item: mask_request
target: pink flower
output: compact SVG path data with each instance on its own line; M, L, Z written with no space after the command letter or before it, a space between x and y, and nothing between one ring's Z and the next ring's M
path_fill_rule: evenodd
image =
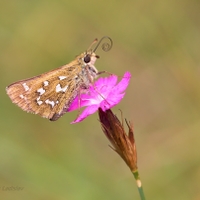
M121 81L117 84L117 76L115 75L111 75L108 77L103 78L99 78L95 83L90 86L89 91L87 94L83 94L77 95L77 96L72 103L69 108L68 111L72 111L86 106L85 110L77 117L78 118L71 123L75 123L80 122L83 120L88 116L94 113L100 108L104 111L105 111L111 108L116 105L121 101L125 94L125 91L129 83L131 76L130 72L126 72L123 77Z

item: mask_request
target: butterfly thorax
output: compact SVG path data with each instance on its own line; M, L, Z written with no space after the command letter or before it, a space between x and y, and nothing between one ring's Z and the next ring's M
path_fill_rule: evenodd
M79 62L79 66L81 66L81 70L80 77L82 82L83 80L83 84L84 82L86 86L89 86L97 76L98 72L98 71L94 65L96 61L97 58L100 58L93 52L85 52L78 56L77 59Z

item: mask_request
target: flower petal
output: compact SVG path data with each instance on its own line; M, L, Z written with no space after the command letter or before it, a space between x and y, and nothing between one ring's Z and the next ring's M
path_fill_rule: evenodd
M126 72L123 77L121 81L112 89L116 90L113 92L118 92L119 93L124 91L128 86L131 78L131 74L128 72Z
M80 94L82 95L77 95L71 104L67 111L69 112L75 110L80 109L82 107L91 105L91 96L87 94Z
M85 118L94 113L98 110L99 106L100 105L91 105L93 106L89 106L85 109L84 110L77 118L78 119L76 119L72 122L70 123L72 124L83 121Z
M104 87L104 85L115 86L117 82L117 76L115 75L110 75L109 77L99 78L95 83L95 87L97 88L101 88L103 84Z
M119 103L122 99L124 97L125 93L121 93L123 94L117 94L111 95L111 98L109 97L105 100L101 102L100 107L101 107L103 111L105 111L113 107Z
M70 106L68 110L69 111L75 110L76 109L80 109L81 107L88 106L78 117L75 121L71 123L76 123L81 121L85 119L88 116L92 114L98 110L98 108L102 108L103 112L111 108L116 105L121 101L125 94L125 91L130 81L131 75L129 72L126 72L120 82L117 85L117 76L115 75L111 75L108 77L103 78L99 78L94 84L91 84L87 94L80 94L76 96L76 97Z

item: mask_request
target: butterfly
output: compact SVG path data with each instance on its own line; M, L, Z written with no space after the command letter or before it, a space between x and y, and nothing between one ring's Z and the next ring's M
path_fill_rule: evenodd
M90 48L99 40L95 39L88 49L88 50L82 53L78 56L70 63L58 68L48 72L31 78L18 81L11 84L5 89L12 102L20 107L24 111L32 113L37 114L52 121L56 121L67 112L69 107L73 101L76 96L82 92L87 92L89 87L101 72L99 72L94 65L99 56L94 53L104 39L108 39L111 43L103 43L102 48L105 52L106 51L110 50L112 46L112 41L110 37L104 36L99 41L94 49Z

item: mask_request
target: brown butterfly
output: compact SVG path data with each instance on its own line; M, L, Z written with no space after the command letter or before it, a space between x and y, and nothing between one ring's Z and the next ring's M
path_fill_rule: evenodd
M12 102L19 106L23 110L32 113L37 114L52 121L56 120L66 113L70 105L76 96L82 92L87 91L90 85L96 77L100 74L94 65L96 60L99 56L94 53L102 41L104 39L108 39L111 43L103 43L102 48L105 52L106 51L110 50L112 46L112 41L110 37L105 36L100 39L93 51L91 48L92 45L97 42L96 38L92 44L91 44L89 49L75 58L72 62L61 67L46 73L27 79L18 81L9 85L6 89L7 93L10 98Z

